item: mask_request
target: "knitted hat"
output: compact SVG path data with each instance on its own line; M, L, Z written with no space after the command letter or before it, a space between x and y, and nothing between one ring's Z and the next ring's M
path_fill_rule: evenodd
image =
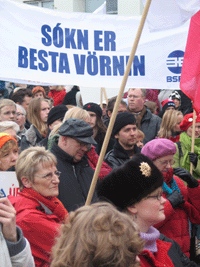
M136 120L134 115L128 112L122 112L118 114L117 114L115 122L112 133L113 135L113 136L117 134L123 127L129 124L134 124L134 125L136 124Z
M65 105L61 104L62 105L58 105L52 108L48 114L48 117L47 122L48 126L52 124L55 121L60 119L61 121L64 118L65 114L68 109Z
M164 111L169 107L174 107L175 109L175 104L173 100L169 99L166 99L161 102L162 108L163 112Z
M34 95L39 92L42 92L44 97L46 96L46 94L44 88L40 86L37 86L33 88L32 93Z
M83 108L84 110L94 112L97 116L101 118L102 116L102 110L101 108L98 104L91 102L88 103L83 106Z
M146 143L143 147L141 151L142 155L143 154L152 160L152 161L159 158L170 155L174 155L176 152L176 146L171 140L163 138L156 138Z
M191 114L186 114L183 119L183 120L180 124L180 128L181 130L186 132L189 127L193 124L193 113L189 113ZM200 122L200 116L199 114L196 118L196 123L199 122Z
M4 132L0 133L0 150L6 142L10 140L14 140L16 143L17 145L17 140L12 136L6 133L2 133Z
M162 186L163 182L163 177L161 173L158 169L152 162L149 158L141 154L136 154L133 158L114 170L105 177L97 186L97 194L100 200L110 202L115 205L118 209L122 211L133 204L138 202L158 188Z

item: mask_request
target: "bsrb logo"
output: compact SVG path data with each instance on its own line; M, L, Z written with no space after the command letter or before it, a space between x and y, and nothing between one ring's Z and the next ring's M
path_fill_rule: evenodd
M168 68L172 73L177 74L181 74L181 71L183 62L184 52L180 50L176 50L169 54L168 59L167 57L167 61L166 63Z

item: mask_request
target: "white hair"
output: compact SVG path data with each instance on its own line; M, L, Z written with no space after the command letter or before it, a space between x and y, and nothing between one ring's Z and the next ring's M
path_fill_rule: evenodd
M16 108L19 109L20 109L24 116L26 116L26 112L24 108L22 108L24 107L18 104L16 104Z
M0 122L0 132L2 132L7 131L5 130L12 128L17 134L20 130L19 126L16 122L10 121L4 121Z

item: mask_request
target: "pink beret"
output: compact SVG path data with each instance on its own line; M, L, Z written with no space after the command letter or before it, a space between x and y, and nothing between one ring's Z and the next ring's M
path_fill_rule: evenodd
M176 152L176 146L171 140L163 138L156 138L146 143L143 147L141 151L142 155L143 154L152 160L153 160L166 156L170 155L174 155Z
M183 120L180 125L180 129L183 131L187 131L187 130L193 123L193 113L189 113L191 114L186 114L183 119ZM199 114L196 118L196 122L200 122L200 116Z

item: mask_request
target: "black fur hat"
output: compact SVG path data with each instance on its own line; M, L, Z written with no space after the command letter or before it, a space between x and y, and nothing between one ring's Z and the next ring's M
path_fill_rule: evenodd
M145 197L154 191L163 184L163 178L162 174L149 158L142 154L138 154L121 166L115 169L110 173L101 181L97 187L97 194L100 200L109 202L115 205L118 209L122 211L133 204L138 202Z

